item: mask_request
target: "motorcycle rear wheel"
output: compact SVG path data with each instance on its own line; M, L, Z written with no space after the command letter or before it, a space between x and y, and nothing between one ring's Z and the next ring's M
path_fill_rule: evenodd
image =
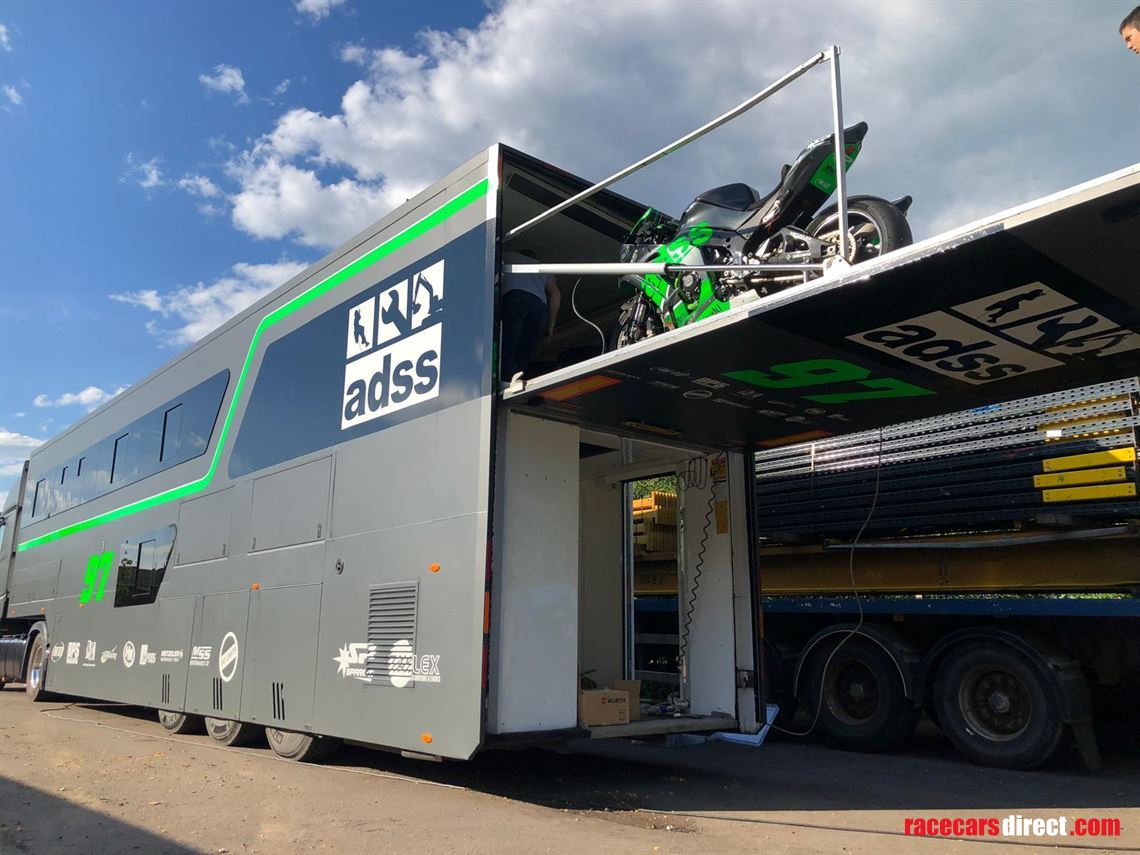
M913 243L913 238L909 224L903 212L885 199L865 198L852 201L848 209L848 243L854 243L854 258L849 260L854 263L870 260ZM838 243L838 212L832 211L813 220L806 229L808 233L825 242Z

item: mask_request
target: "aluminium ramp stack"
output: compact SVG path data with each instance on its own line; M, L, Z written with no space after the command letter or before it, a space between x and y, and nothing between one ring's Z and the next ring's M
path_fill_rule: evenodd
M1128 378L876 429L755 454L758 534L769 544L819 538L849 538L860 530L875 505L866 532L880 537L1006 529L1028 524L1076 521L1117 523L1140 518L1140 500L1137 496L1137 436L1140 425L1140 379Z

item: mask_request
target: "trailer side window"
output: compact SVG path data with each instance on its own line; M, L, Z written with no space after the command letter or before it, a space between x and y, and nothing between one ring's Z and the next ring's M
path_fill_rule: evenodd
M182 404L178 404L165 412L164 416L159 458L159 462L169 462L178 457L181 446L181 430Z
M115 439L110 473L110 483L113 484L124 479L124 475L127 468L127 450L130 434L128 433L122 435Z
M175 535L176 527L171 525L122 542L120 549L115 591L115 607L122 607L149 604L155 602L168 565Z
M31 517L34 518L43 514L46 496L46 479L41 479L36 482L34 492Z

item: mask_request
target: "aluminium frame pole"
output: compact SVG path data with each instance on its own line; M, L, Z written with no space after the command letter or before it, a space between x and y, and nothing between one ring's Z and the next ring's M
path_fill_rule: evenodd
M504 240L508 240L568 208L588 198L601 190L668 155L735 118L760 103L786 86L815 66L837 56L839 51L834 45L827 51L821 51L764 89L725 113L664 147L581 192L546 210L535 217L508 231L504 236ZM836 79L833 75L833 87Z
M833 108L836 185L838 208L838 253L840 258L849 262L847 247L848 223L847 191L845 169L845 145L839 61L840 48L836 45L832 45L825 53L831 64L831 81Z

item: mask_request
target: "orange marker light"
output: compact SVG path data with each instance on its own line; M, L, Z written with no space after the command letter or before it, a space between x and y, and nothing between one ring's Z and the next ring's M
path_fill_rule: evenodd
M421 740L426 744L430 744L433 740L433 736L429 733L426 732L421 735Z
M441 570L441 565L437 563L433 563L429 565L430 572L437 573Z
M256 591L260 590L261 586L259 582L254 582L251 586L251 590Z

